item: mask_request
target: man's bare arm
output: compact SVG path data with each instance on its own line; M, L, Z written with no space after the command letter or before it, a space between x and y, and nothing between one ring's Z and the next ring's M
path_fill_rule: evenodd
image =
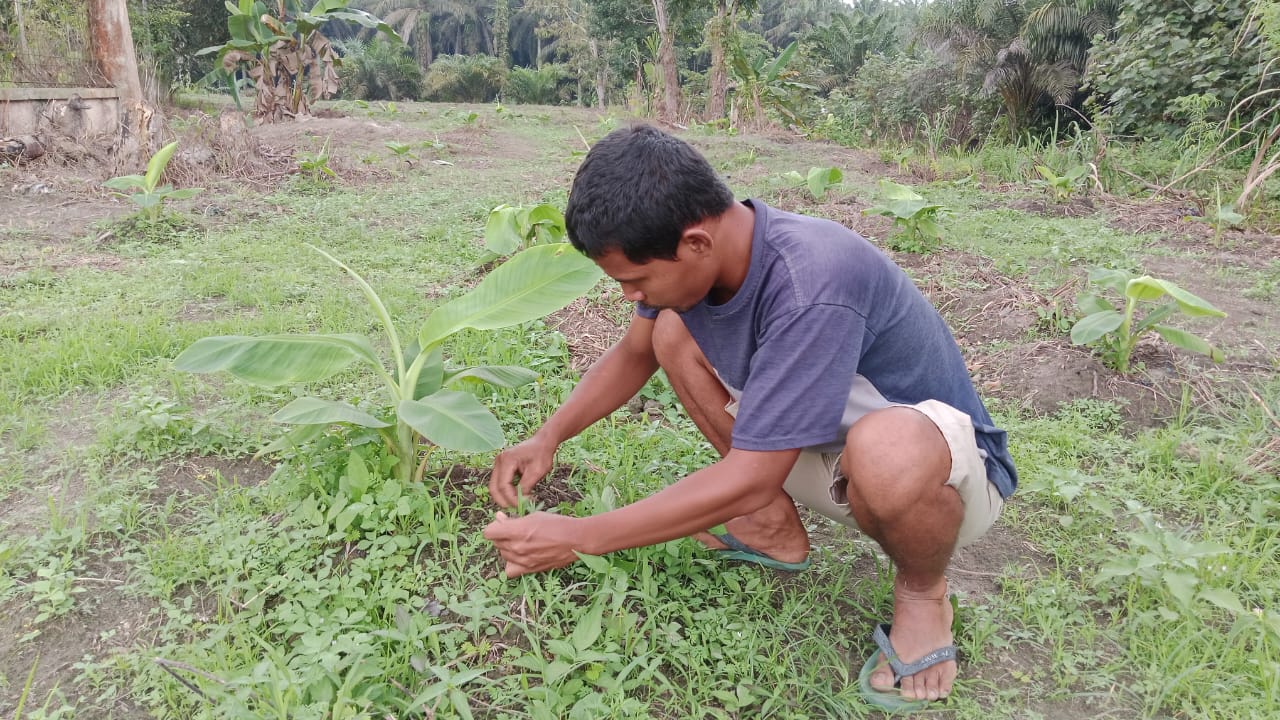
M709 529L736 517L747 515L773 502L799 454L799 449L766 452L731 449L725 458L688 476L655 494L617 510L581 519L584 551L593 554L603 554L617 550L650 545L688 536Z
M566 401L536 433L558 445L619 408L634 396L659 367L652 345L654 321L635 315L622 339L603 354L592 366L576 386Z
M652 343L654 321L635 316L624 337L604 354L589 370L564 403L532 437L500 453L495 459L489 486L491 498L501 507L516 507L519 496L515 482L519 481L519 491L527 495L552 467L556 450L560 444L620 407L640 389L658 367Z

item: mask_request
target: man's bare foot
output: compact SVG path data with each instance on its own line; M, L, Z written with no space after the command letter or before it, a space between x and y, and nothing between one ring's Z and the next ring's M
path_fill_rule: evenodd
M923 591L905 588L900 580L895 582L894 616L889 639L900 660L907 664L918 661L928 653L951 644L953 640L951 630L953 610L947 595L947 585L944 577L933 587ZM937 700L948 696L957 675L957 664L953 659L929 667L916 674L901 679L901 693L905 698L919 700ZM870 677L871 686L878 691L892 691L894 685L893 672L881 653L882 664Z
M810 549L807 533L800 519L794 503L787 494L780 492L777 500L756 512L730 520L725 525L726 530L739 540L755 550L781 562L801 562L808 556ZM727 549L726 545L707 532L699 532L691 537L713 549Z

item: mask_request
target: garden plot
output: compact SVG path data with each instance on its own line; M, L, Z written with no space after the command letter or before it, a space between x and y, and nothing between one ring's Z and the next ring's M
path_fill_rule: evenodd
M720 565L690 540L630 551L543 576L506 582L480 529L488 520L487 453L432 448L410 481L396 481L377 429L327 430L260 462L249 458L284 430L268 419L304 392L244 385L227 376L180 373L172 361L204 336L355 332L387 358L383 327L352 279L302 243L330 251L374 286L403 337L414 337L432 312L475 288L493 264L480 239L491 207L562 202L585 138L601 137L616 122L582 110L403 105L400 109L338 107L309 122L252 128L230 142L216 116L192 115L178 126L173 182L206 189L149 227L125 221L130 209L97 187L106 169L47 165L0 171L0 199L15 210L0 240L0 389L0 617L0 715L100 717L184 716L605 717L872 717L850 678L870 650L869 629L891 609L888 567L874 545L807 514L817 565L801 576ZM784 135L690 135L741 195L848 223L890 251L951 323L980 389L1009 433L1024 483L994 533L957 555L949 577L960 598L961 685L938 715L958 717L1266 716L1280 697L1278 639L1276 568L1278 421L1275 243L1237 230L1220 234L1164 209L1141 217L1102 197L1058 214L1025 205L1037 188L964 181L964 176ZM633 404L561 449L558 472L530 501L566 513L598 512L636 499L709 461L712 455L661 379L653 379ZM537 371L537 383L475 392L512 443L541 424L585 367L617 338L630 313L607 282L555 314L514 327L459 331L445 346L450 367L517 366ZM1137 344L1134 371L1124 376L1067 337L1087 267L1101 261L1175 282L1229 313L1185 323L1227 354L1222 364L1149 338ZM946 205L941 245L923 254L893 250L893 221L865 215L886 176ZM376 413L388 406L373 378L349 370L305 386L305 393ZM817 199L782 175L835 164L845 179ZM21 190L38 182L60 190L35 194Z

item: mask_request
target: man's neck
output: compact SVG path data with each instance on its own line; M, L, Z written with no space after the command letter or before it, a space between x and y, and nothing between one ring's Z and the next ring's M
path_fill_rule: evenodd
M723 304L731 299L740 289L745 281L750 267L755 218L755 209L736 201L718 220L715 238L715 251L719 257L720 271L710 293L710 299L715 304Z

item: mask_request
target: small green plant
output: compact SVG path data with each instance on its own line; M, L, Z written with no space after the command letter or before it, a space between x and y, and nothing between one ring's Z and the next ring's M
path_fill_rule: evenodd
M823 199L829 190L840 185L843 181L843 172L837 167L811 167L806 175L802 175L797 171L791 171L783 175L784 178L800 186L806 186L814 199L819 201Z
M862 210L865 215L879 215L891 217L899 233L891 242L891 247L897 250L913 252L926 252L937 247L941 240L942 233L937 221L945 209L942 205L929 203L926 199L910 188L888 180L880 180L879 185L883 204Z
M1196 217L1195 220L1208 223L1219 229L1226 227L1235 228L1242 227L1247 219L1245 216L1237 212L1232 204L1225 204L1218 206L1202 217Z
M566 236L564 216L555 205L544 203L530 207L499 205L490 212L485 228L484 243L487 250L498 256L508 255L528 246L563 242Z
M144 175L128 175L113 178L102 183L104 187L115 191L118 196L130 198L139 208L139 214L152 223L159 220L163 203L167 200L178 200L190 198L202 191L202 188L175 189L171 184L160 185L160 179L176 149L179 141L175 141L162 148L150 158Z
M182 453L213 454L224 452L235 444L230 432L219 423L195 418L189 408L158 393L152 387L143 387L120 404L102 442L111 454L122 457L134 457L146 460L157 460L167 455Z
M1084 315L1071 329L1071 341L1078 345L1099 344L1105 361L1120 373L1129 373L1132 352L1141 335L1153 329L1165 340L1178 347L1206 355L1218 363L1225 357L1220 350L1203 339L1189 332L1162 324L1164 320L1178 312L1194 317L1206 316L1223 317L1227 315L1206 301L1168 281L1147 276L1135 277L1125 272L1111 269L1095 269L1089 273L1089 282L1120 297L1120 306L1098 294L1086 293L1080 296L1077 303ZM1167 301L1146 313L1141 318L1137 317L1139 304L1159 301L1167 297Z
M175 358L176 369L199 373L225 371L246 382L267 387L322 381L358 362L382 379L392 411L379 417L350 403L307 396L298 398L274 414L273 420L298 427L259 452L273 452L294 447L317 437L332 423L374 429L394 452L396 477L407 484L418 469L418 434L440 447L473 452L492 450L505 444L499 420L470 393L451 389L471 380L502 387L514 387L536 380L538 373L519 366L484 366L446 370L441 345L446 338L464 329L493 330L537 319L564 306L594 286L602 274L596 265L564 242L528 248L498 267L471 291L432 311L412 344L404 346L386 308L374 289L356 272L321 249L309 246L355 279L385 330L391 357L390 371L364 334L288 334L261 336L222 336L202 338Z
M393 152L398 159L402 160L411 165L417 158L412 152L412 146L408 144L394 141L388 141L383 144Z
M1081 189L1082 181L1089 171L1089 165L1077 165L1070 168L1061 176L1057 175L1052 169L1044 165L1038 165L1034 168L1041 175L1041 179L1033 180L1033 184L1043 187L1053 200L1060 203L1069 199Z
M76 587L74 574L65 568L65 561L50 557L49 563L37 569L36 574L37 579L27 584L32 599L39 611L33 622L37 625L49 619L63 615L70 611L75 605L74 595L84 592L84 588Z
M297 156L298 167L300 174L316 184L326 184L331 180L338 177L329 165L331 157L330 148L330 138L326 137L320 148L314 153L301 152Z
M1143 508L1134 501L1129 501L1129 510L1139 521L1141 531L1124 533L1129 547L1112 549L1113 559L1103 564L1095 579L1096 584L1135 582L1152 590L1159 596L1174 601L1157 609L1165 620L1174 621L1185 614L1198 615L1192 608L1197 601L1207 602L1236 615L1244 615L1246 611L1237 595L1229 589L1214 586L1222 579L1212 566L1219 558L1232 554L1232 547L1213 541L1191 542L1180 534L1164 529L1151 512Z

